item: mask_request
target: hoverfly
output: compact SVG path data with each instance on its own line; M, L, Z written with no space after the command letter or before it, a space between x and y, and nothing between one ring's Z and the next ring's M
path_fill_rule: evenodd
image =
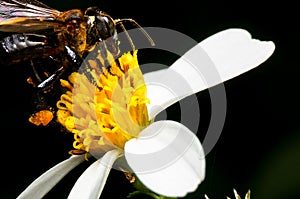
M62 12L52 8L36 0L8 0L0 1L0 31L11 34L0 40L0 62L8 65L26 62L32 67L33 76L28 79L28 83L32 84L36 90L35 93L37 100L36 102L38 110L49 109L45 99L44 94L53 88L54 82L65 73L68 69L73 68L78 69L86 56L90 52L97 46L101 46L100 51L105 54L107 50L116 58L120 55L118 33L118 29L122 30L126 33L124 22L129 22L141 30L151 44L154 45L153 41L140 25L132 19L128 18L115 20L110 16L96 7L90 7L83 11L79 9L74 9ZM134 50L134 45L130 37L127 32L127 39ZM32 118L38 121L40 118ZM50 114L42 112L39 114ZM45 125L49 122L44 121Z

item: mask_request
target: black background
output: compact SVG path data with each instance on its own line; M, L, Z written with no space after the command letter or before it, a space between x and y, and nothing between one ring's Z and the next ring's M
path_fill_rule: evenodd
M204 198L205 192L211 199L224 198L228 196L233 196L233 187L243 196L249 188L253 199L278 199L283 198L296 199L300 198L300 130L299 113L300 109L299 80L300 75L299 64L299 17L297 6L289 2L261 1L193 1L189 0L164 2L156 0L148 1L114 1L110 0L92 1L79 1L75 0L53 1L42 1L52 7L62 11L74 8L85 8L94 4L115 18L133 18L141 25L145 27L160 27L172 29L184 33L198 42L219 31L229 28L243 28L247 30L256 38L262 40L272 40L276 46L274 54L264 63L257 68L248 72L225 83L227 99L227 115L225 125L220 138L214 149L207 157L207 168L205 180L194 193L190 194L185 198ZM71 148L71 144L57 126L43 127L36 127L28 123L28 115L32 112L30 87L26 84L24 73L27 67L13 67L1 66L1 105L0 113L2 158L1 163L1 178L2 182L0 198L16 198L35 178L54 165L68 157L67 151ZM116 171L112 171L101 198L124 198L131 191L131 187L120 173ZM84 163L78 167L52 190L45 198L66 198L75 181L89 163ZM208 91L202 91L198 96L201 114L208 116L201 118L200 130L204 130L209 122L210 101ZM174 57L151 55L150 53L142 57L141 63L149 61L170 64L174 61ZM179 117L178 106L174 105L167 111L170 119ZM204 135L199 131L199 138L202 139Z

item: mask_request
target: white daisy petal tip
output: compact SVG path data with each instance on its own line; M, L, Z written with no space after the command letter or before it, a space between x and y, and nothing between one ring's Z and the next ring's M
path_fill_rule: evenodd
M205 174L205 155L200 142L196 136L186 127L179 123L171 121L159 121L152 124L140 133L141 134L139 138L128 141L125 146L125 157L129 165L133 171L145 186L151 190L161 195L171 197L184 197L187 193L195 191L199 185L204 180Z
M29 185L17 198L18 199L37 198L41 198L45 196L58 182L74 168L85 160L83 155L79 156L72 156L69 158L58 164L47 171Z
M251 34L246 30L238 28L232 28L219 32L213 35L199 43L199 45L207 54L214 64L219 73L222 80L225 81L239 75L252 69L258 66L264 62L274 53L275 49L275 43L272 41L262 41L256 38L253 38Z
M151 102L148 106L149 110L149 117L152 118L156 116L161 111L183 98L219 84L238 76L260 65L268 59L275 52L275 45L273 41L261 41L252 37L250 33L247 30L235 28L231 28L217 33L209 37L193 47L188 51L168 68L163 70L145 74L145 82L147 86L147 95Z

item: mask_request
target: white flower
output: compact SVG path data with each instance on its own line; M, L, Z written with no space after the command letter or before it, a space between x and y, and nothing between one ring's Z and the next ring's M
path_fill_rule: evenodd
M69 198L84 198L95 199L100 197L110 171L117 159L124 155L130 168L147 188L161 195L172 197L182 197L195 190L205 177L205 155L200 142L193 132L178 122L170 121L158 121L145 125L140 131L135 129L133 134L120 134L121 138L114 135L109 139L111 144L101 138L96 141L104 146L100 148L101 152L95 152L94 141L83 132L78 132L72 122L68 123L63 119L65 126L74 131L76 141L75 145L78 149L82 149L103 156L91 165L80 177L69 194ZM250 34L246 31L241 29L228 29L212 36L203 41L186 53L186 57L196 56L200 49L208 55L218 73L218 78L214 78L210 81L206 81L199 71L203 71L203 68L198 68L183 57L178 60L168 69L145 74L144 77L147 88L147 96L151 103L148 107L148 114L150 119L154 118L158 113L179 100L185 97L223 82L241 74L259 65L271 56L275 48L273 42L263 42L252 39ZM71 170L85 160L83 156L74 155L50 169L37 179L25 190L17 198L40 198L44 195ZM90 122L94 116L90 115L89 120L79 121L80 124L88 125L92 130L94 123ZM127 125L127 119L124 125L120 120L125 129L138 127ZM65 95L63 105L68 106ZM186 83L190 88L181 88ZM116 117L123 117L117 113ZM145 103L141 97L136 100L141 100ZM135 102L130 102L133 107ZM180 80L176 75L180 74ZM85 136L83 142L81 136ZM138 92L133 95L139 96Z

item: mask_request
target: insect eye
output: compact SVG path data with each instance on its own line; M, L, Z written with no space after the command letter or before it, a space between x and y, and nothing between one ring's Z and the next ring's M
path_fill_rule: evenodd
M108 16L104 16L98 15L96 18L96 25L98 30L103 37L107 38L115 35L115 32L116 30L114 21L109 17Z
M116 26L114 20L107 14L101 11L99 8L95 7L90 7L85 11L85 15L88 16L88 26L91 28L95 28L98 34L98 37L102 40L104 40L110 37L114 37L115 40L116 34Z

